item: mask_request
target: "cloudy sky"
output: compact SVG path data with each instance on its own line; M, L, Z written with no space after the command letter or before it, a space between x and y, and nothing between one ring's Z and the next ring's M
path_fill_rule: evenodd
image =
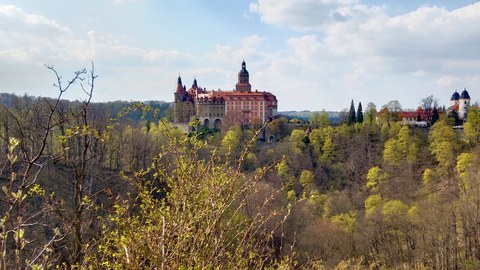
M443 104L448 105L452 92L466 87L474 101L480 100L480 2L465 0L411 1L347 0L212 0L206 1L184 0L166 1L144 0L92 0L76 1L54 0L0 0L0 92L46 96L55 96L56 92L52 85L55 77L43 65L54 65L66 80L74 71L84 67L90 68L92 60L98 75L93 101L136 100L159 100L172 101L178 74L189 88L195 76L200 86L210 89L233 90L242 59L246 61L253 89L269 91L275 94L279 101L279 110L341 110L348 107L352 99L363 104L373 102L379 107L391 100L398 100L404 109L416 108L422 98L433 95ZM70 99L83 99L82 92L77 89L66 95Z

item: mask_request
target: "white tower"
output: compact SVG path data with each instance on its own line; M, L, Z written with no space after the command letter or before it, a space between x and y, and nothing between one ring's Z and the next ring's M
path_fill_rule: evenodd
M458 115L461 120L465 121L467 117L469 108L470 106L470 97L468 92L465 87L461 94L459 100L459 108Z

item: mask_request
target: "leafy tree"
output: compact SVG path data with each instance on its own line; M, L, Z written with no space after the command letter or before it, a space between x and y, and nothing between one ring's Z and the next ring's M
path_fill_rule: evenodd
M461 124L461 121L456 110L453 110L449 112L448 117L448 118L452 120L450 120L452 125L457 126Z
M306 147L305 138L308 136L306 136L304 131L299 129L294 129L296 130L293 130L290 136L289 141L292 147L293 147L294 153L301 153Z
M363 114L363 110L361 102L359 102L358 109L357 108L356 122L359 123L363 123L364 119Z
M382 171L379 167L375 166L375 167L370 168L367 175L367 181L366 186L374 192L377 192L381 186L387 179L388 175Z
M466 123L464 125L464 129L467 140L471 143L474 144L478 143L480 140L480 111L478 107L471 107L469 110Z
M366 198L364 204L365 209L365 213L367 217L367 218L373 214L375 210L381 209L379 208L383 203L383 201L381 195L377 194L373 194Z
M365 112L366 118L367 119L365 119L368 124L372 124L376 123L376 119L377 115L376 105L372 102L369 102L367 105Z
M240 269L251 268L262 269L272 265L275 261L271 240L288 210L272 204L278 193L274 191L262 195L262 203L253 206L255 190L261 187L259 181L265 174L267 167L252 175L244 175L230 166L219 161L216 157L206 160L198 159L199 153L206 145L192 137L183 144L172 143L168 152L175 155L160 154L147 171L141 171L131 176L124 176L138 188L138 197L119 201L115 206L116 211L110 215L103 230L98 251L90 253L85 264L86 268L131 269L200 269L213 268Z
M310 117L310 122L318 125L318 127L325 127L330 125L329 113L324 110L320 111L322 112L313 112Z
M455 153L459 146L457 142L455 133L452 127L447 124L444 120L438 120L433 126L431 131L429 135L430 149L432 153L441 167L448 169L452 167L454 162Z
M389 123L396 122L400 120L400 112L402 112L402 108L400 104L397 100L393 100L391 101L390 101L386 104L382 106L381 112L386 116L387 120Z
M333 158L335 154L334 151L334 145L332 139L330 135L326 135L328 136L325 138L324 146L323 144L322 151L322 159L325 161L332 161Z
M468 183L468 179L469 177L472 173L472 167L476 162L476 156L470 153L462 153L457 157L456 170L458 174L459 181L458 185L460 190L461 190L463 195L467 193L467 192L470 188L470 184Z
M336 223L337 224L341 227L344 232L349 233L353 233L355 229L356 224L356 220L358 212L353 210L346 213L342 213L335 215L331 217L332 222Z
M308 170L303 170L300 176L299 181L303 188L306 188L312 186L314 183L314 175L312 171Z

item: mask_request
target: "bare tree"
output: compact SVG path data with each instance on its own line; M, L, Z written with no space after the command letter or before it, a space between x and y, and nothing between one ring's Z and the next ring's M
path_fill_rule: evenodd
M62 240L66 234L51 220L56 207L52 196L47 196L44 188L39 185L39 178L44 168L59 157L53 151L52 142L52 134L72 119L68 117L58 117L60 111L63 95L78 82L87 96L82 102L81 115L85 114L91 99L94 87L94 81L97 77L94 73L93 64L88 83L88 88L84 87L82 83L88 74L86 69L82 69L74 73L73 77L64 83L61 77L53 66L46 66L47 69L54 73L57 81L52 85L59 91L56 99L40 98L35 100L27 97L23 98L24 104L17 104L13 108L2 107L8 118L6 129L2 137L3 141L8 141L7 160L1 164L0 170L1 182L6 181L6 185L2 185L2 192L0 196L0 229L0 270L38 267L45 268L51 267L52 258L50 257L54 243ZM80 189L81 181L77 185L81 197ZM84 174L80 171L80 176Z

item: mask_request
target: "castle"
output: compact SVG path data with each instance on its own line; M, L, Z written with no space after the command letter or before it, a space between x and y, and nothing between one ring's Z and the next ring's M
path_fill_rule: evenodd
M468 110L470 106L470 97L468 92L465 87L461 94L459 94L456 90L453 94L450 100L451 103L449 109L451 111L456 111L458 115L458 118L463 121L467 121L466 120L468 114Z
M238 81L234 90L226 91L222 90L214 91L215 90L208 91L204 88L199 87L195 77L192 87L187 90L183 84L180 75L178 78L176 91L174 93L174 122L178 124L187 123L194 117L198 118L203 125L209 128L220 129L223 123L245 125L262 124L271 119L277 114L277 99L272 93L258 90L253 91L249 81L249 74L247 70L245 61L243 61L238 76Z

